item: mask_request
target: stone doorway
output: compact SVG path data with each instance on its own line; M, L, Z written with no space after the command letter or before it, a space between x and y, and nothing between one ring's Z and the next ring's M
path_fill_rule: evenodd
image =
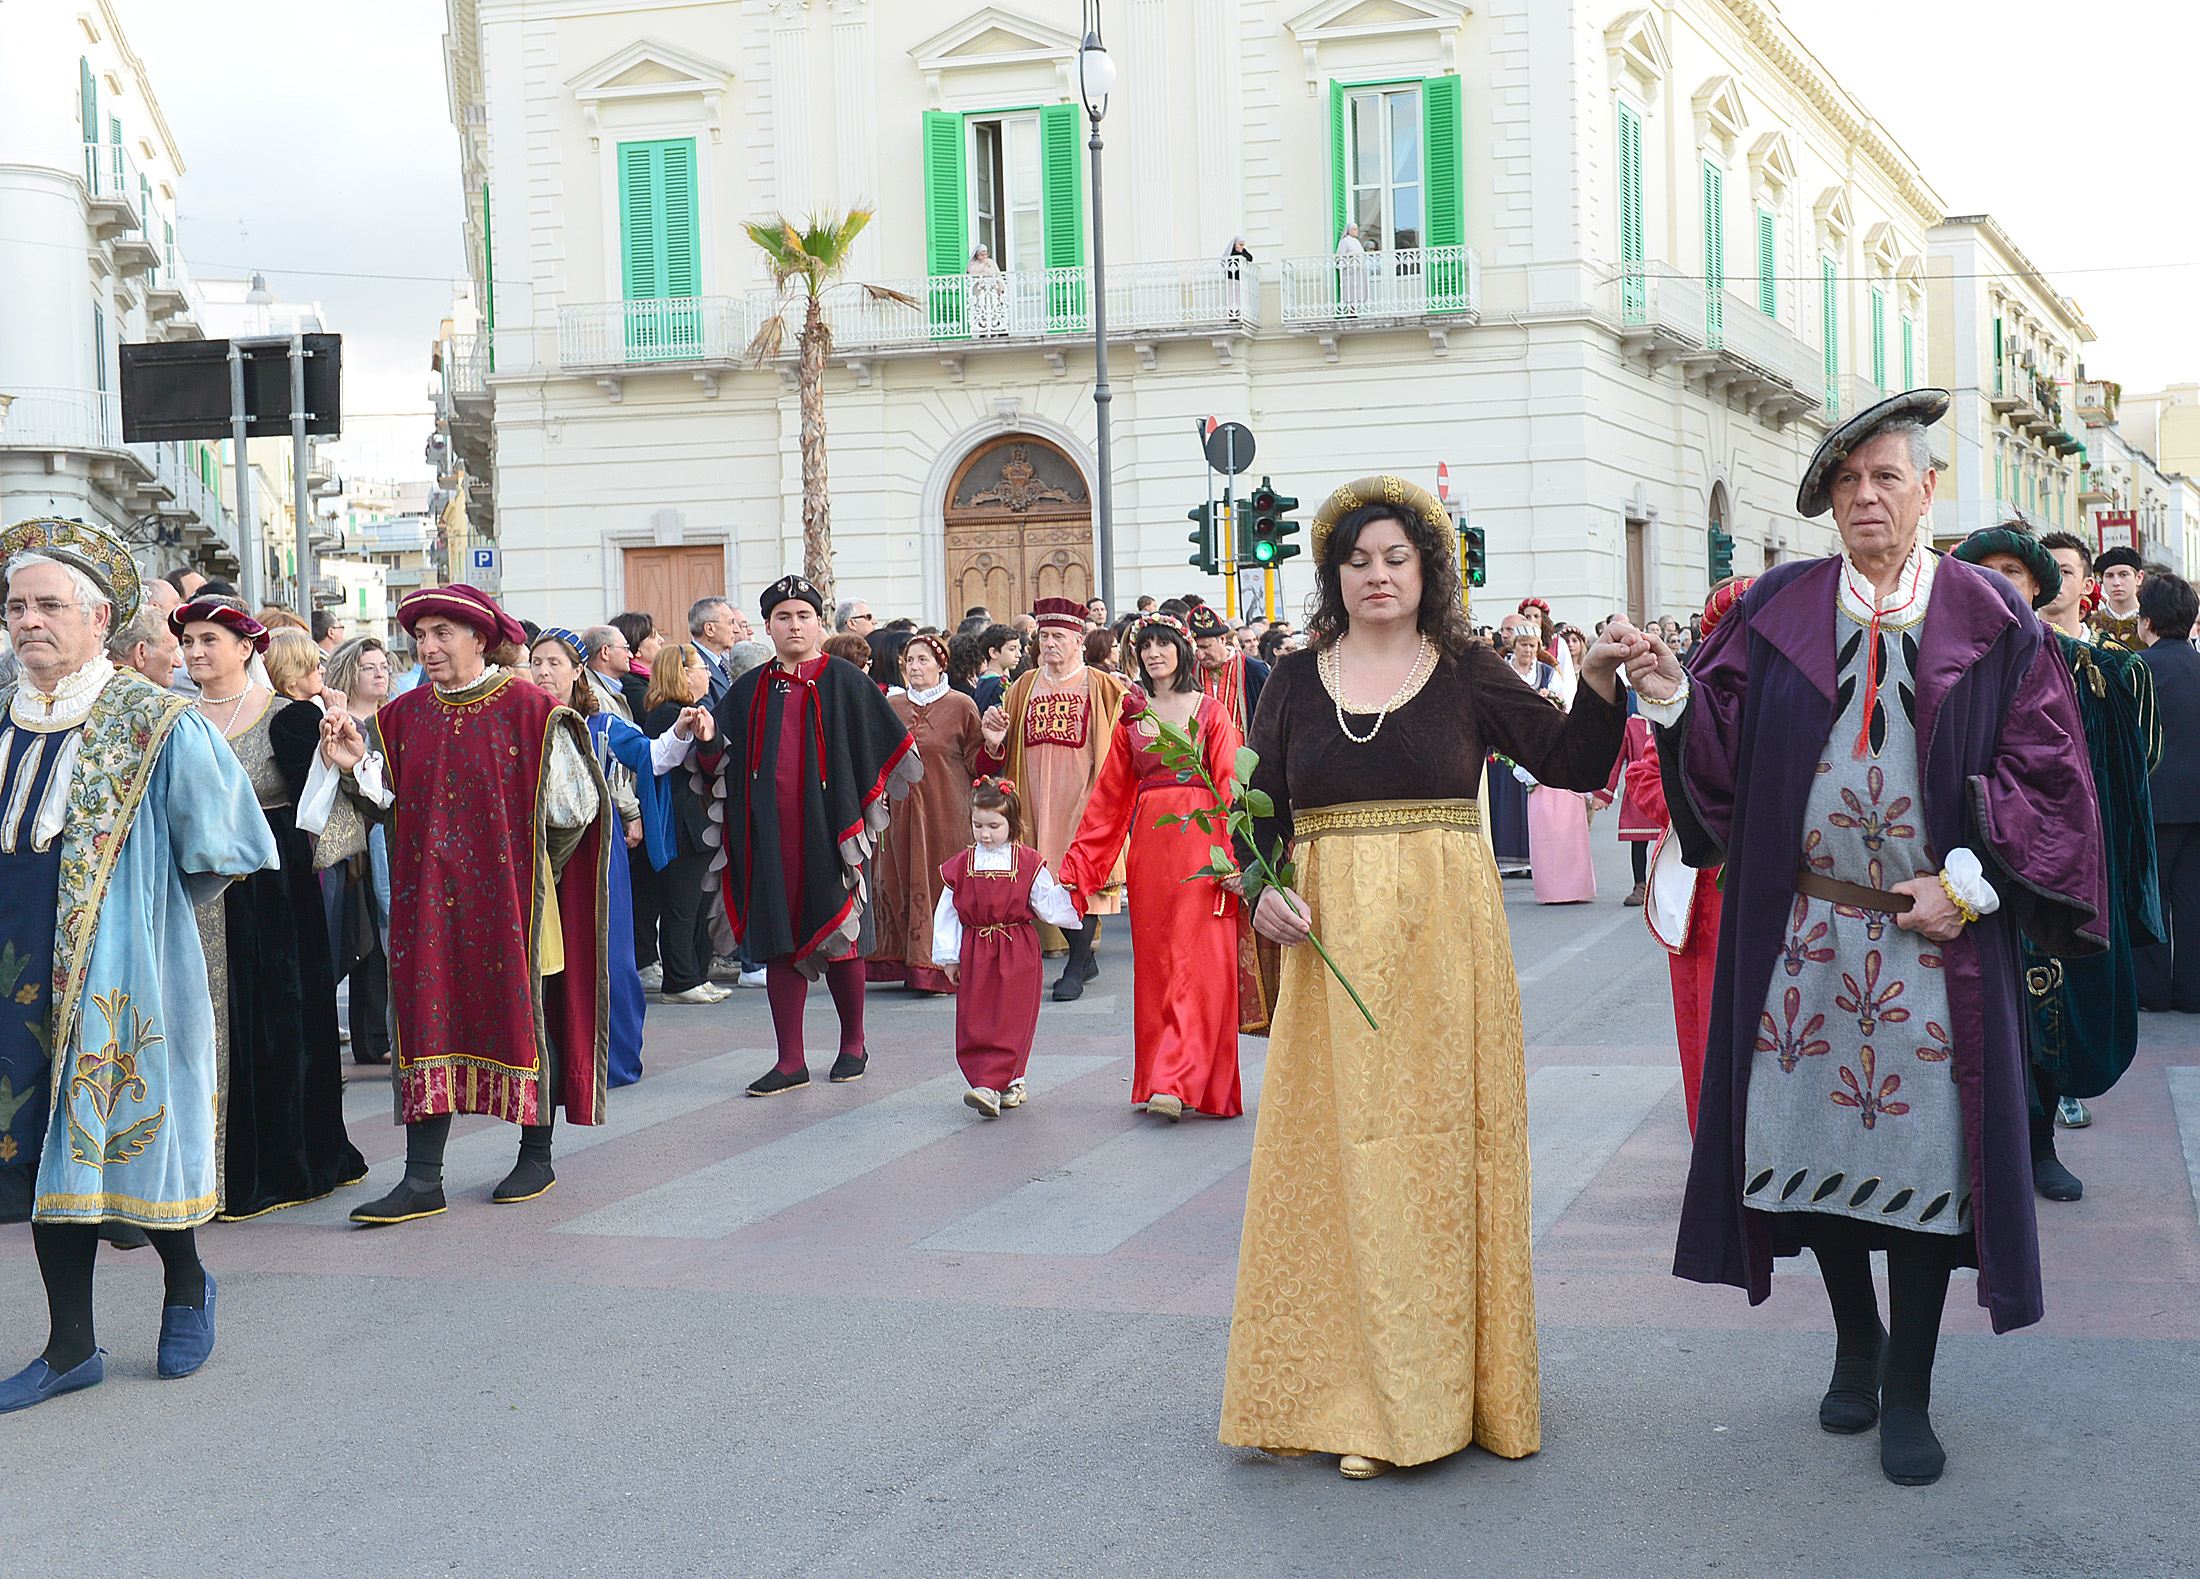
M1094 595L1092 506L1082 473L1064 452L1036 435L1013 433L979 445L960 465L950 486L945 509L946 621L951 630L968 608L982 604L1003 622L1041 597L1067 597L1082 602Z

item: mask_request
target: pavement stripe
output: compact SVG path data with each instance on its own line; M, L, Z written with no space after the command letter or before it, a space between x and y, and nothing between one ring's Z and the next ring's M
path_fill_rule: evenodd
M1532 1184L1531 1237L1540 1240L1680 1080L1677 1067L1628 1065L1592 1067L1550 1065L1535 1071L1527 1083Z
M1640 923L1639 911L1623 908L1620 912L1582 934L1565 946L1554 951L1529 969L1517 973L1517 984L1525 986L1541 979L1569 964L1577 957L1632 921Z
M959 1075L939 1077L806 1127L557 1226L553 1231L597 1235L701 1239L719 1239L790 1209L980 1122L960 1103L966 1084ZM1118 1061L1105 1056L1047 1055L1032 1058L1026 1080L1033 1094L1043 1093Z
M2200 1066L2168 1066L2166 1071L2196 1212L2200 1212Z
M746 1085L777 1053L759 1049L740 1049L684 1068L645 1078L641 1083L609 1093L605 1124L592 1126L558 1125L554 1141L554 1156L562 1158L630 1135L742 1094ZM444 1170L447 1196L496 1184L510 1171L517 1153L518 1127L501 1123L452 1139L446 1150ZM377 1198L402 1176L402 1158L378 1164L365 1185L341 1191L333 1197L286 1210L279 1220L291 1223L340 1224L354 1207ZM388 1112L389 1096L382 1090L376 1107Z
M1265 1067L1264 1055L1244 1063L1240 1072L1246 1107L1245 1117L1225 1123L1196 1120L1176 1127L1145 1119L1047 1175L1029 1183L918 1243L918 1249L1093 1257L1109 1253L1248 1163L1253 1147L1258 1096Z

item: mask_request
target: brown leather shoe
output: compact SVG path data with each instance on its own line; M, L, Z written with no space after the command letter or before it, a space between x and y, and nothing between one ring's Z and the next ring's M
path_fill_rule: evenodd
M1647 893L1646 884L1638 882L1624 900L1622 904L1632 907L1640 907L1645 905Z

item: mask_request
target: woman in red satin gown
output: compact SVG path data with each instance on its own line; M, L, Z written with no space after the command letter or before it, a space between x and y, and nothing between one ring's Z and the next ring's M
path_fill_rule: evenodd
M1161 818L1218 806L1203 783L1180 784L1158 754L1145 749L1159 739L1158 717L1194 729L1208 773L1229 794L1241 734L1226 710L1204 694L1187 631L1169 616L1149 615L1134 630L1143 690L1130 693L1075 839L1062 864L1060 880L1080 904L1105 883L1127 841L1126 877L1132 916L1135 977L1135 1064L1131 1099L1156 1117L1175 1123L1187 1108L1217 1118L1243 1113L1238 1070L1239 992L1236 895L1212 879L1183 880L1209 863L1211 845L1228 843L1219 822L1212 837L1187 821L1159 827Z

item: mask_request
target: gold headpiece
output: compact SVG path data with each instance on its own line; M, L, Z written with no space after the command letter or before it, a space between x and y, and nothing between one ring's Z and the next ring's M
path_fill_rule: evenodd
M127 546L101 527L69 518L33 518L0 530L0 577L4 577L4 565L19 553L34 552L81 571L113 600L109 631L118 631L134 619L142 603L142 584L139 569Z
M1380 474L1359 478L1334 490L1318 509L1312 524L1312 543L1317 561L1325 554L1327 542L1336 523L1347 513L1363 507L1378 504L1396 506L1418 514L1448 540L1453 527L1451 517L1438 500L1424 488L1396 476Z

